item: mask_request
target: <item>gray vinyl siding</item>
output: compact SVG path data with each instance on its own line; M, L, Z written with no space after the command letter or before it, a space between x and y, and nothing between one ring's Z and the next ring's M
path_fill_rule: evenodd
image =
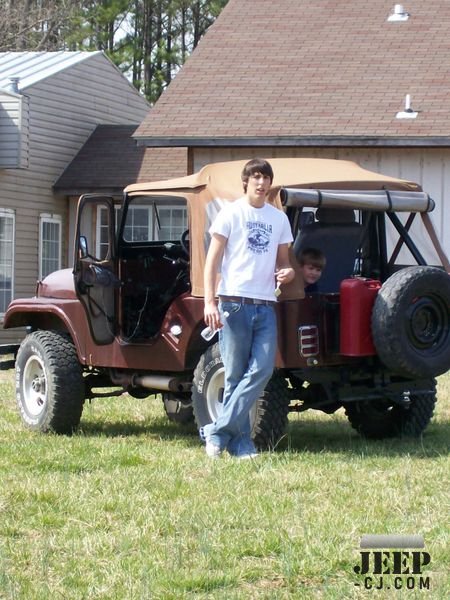
M26 96L20 96L0 91L0 169L21 168L26 168L28 165L28 99Z
M334 148L303 147L299 148L219 148L210 147L206 148L194 148L193 155L194 172L206 164L213 162L249 159L258 156L267 158L298 157L312 157L351 160L368 169L392 176L412 180L420 184L423 188L436 201L436 208L430 215L437 233L446 253L450 258L450 178L450 149L446 148Z
M61 216L63 241L62 256L62 267L71 266L73 252L68 243L70 229L68 200L54 195L52 189L53 184L77 153L98 124L124 124L139 123L147 114L149 107L145 101L106 57L97 53L91 57L26 88L23 92L29 99L29 153L28 170L0 170L0 207L14 209L16 216L15 249L15 286L13 298L34 296L39 266L39 218L42 213ZM7 343L11 337L10 332L0 330L0 343Z

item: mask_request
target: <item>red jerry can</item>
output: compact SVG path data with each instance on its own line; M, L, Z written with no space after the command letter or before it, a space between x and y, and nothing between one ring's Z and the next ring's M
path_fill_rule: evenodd
M348 356L361 356L376 355L376 350L373 343L371 329L371 316L375 299L381 286L381 282L377 280L364 278L351 278L342 281L340 287L340 354Z

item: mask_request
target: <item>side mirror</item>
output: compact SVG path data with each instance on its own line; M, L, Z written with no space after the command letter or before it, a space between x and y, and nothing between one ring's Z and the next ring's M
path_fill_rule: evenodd
M88 252L88 245L87 238L84 236L80 236L78 241L79 253L79 258L82 259L88 257L89 253Z

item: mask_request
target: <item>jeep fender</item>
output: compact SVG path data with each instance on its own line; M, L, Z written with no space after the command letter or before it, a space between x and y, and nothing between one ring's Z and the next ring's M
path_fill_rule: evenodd
M80 363L86 364L86 341L91 338L88 325L84 311L77 300L58 300L58 304L49 302L49 298L31 298L29 299L16 299L11 302L4 316L3 328L30 327L34 330L40 329L45 330L53 329L68 332L75 346Z

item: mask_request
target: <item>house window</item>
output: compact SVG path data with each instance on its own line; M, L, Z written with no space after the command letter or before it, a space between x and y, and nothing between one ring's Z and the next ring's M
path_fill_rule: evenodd
M104 206L98 206L97 213L96 242L96 252L95 256L102 260L104 260L107 256L109 248L109 209ZM117 231L119 220L120 207L116 205L114 208L115 218L115 226Z
M40 243L39 278L42 279L51 273L61 268L61 238L62 220L60 216L44 215L40 216Z
M151 208L143 206L130 206L128 210L126 223L124 230L124 239L134 242L151 240L154 237L151 235L152 227L152 213Z
M124 239L129 242L168 241L178 240L187 227L187 210L186 205L159 205L155 208L153 204L143 204L129 205L123 233ZM98 210L97 221L97 256L103 259L107 256L108 246L108 235L109 229L107 208L100 206ZM119 224L119 213L120 207L116 206L115 210L116 230Z
M175 206L171 206L169 207L159 207L158 210L161 229L157 231L158 239L165 240L178 240L187 227L187 212L185 207Z
M4 209L0 209L0 313L3 314L6 310L12 298L14 283L14 243L15 221L15 215L12 210Z
M130 204L128 208L123 234L124 240L128 242L171 241L178 240L183 232L187 227L187 213L186 202L175 199L168 205L165 200L158 203L158 199L152 198L140 198L136 200L136 204Z

